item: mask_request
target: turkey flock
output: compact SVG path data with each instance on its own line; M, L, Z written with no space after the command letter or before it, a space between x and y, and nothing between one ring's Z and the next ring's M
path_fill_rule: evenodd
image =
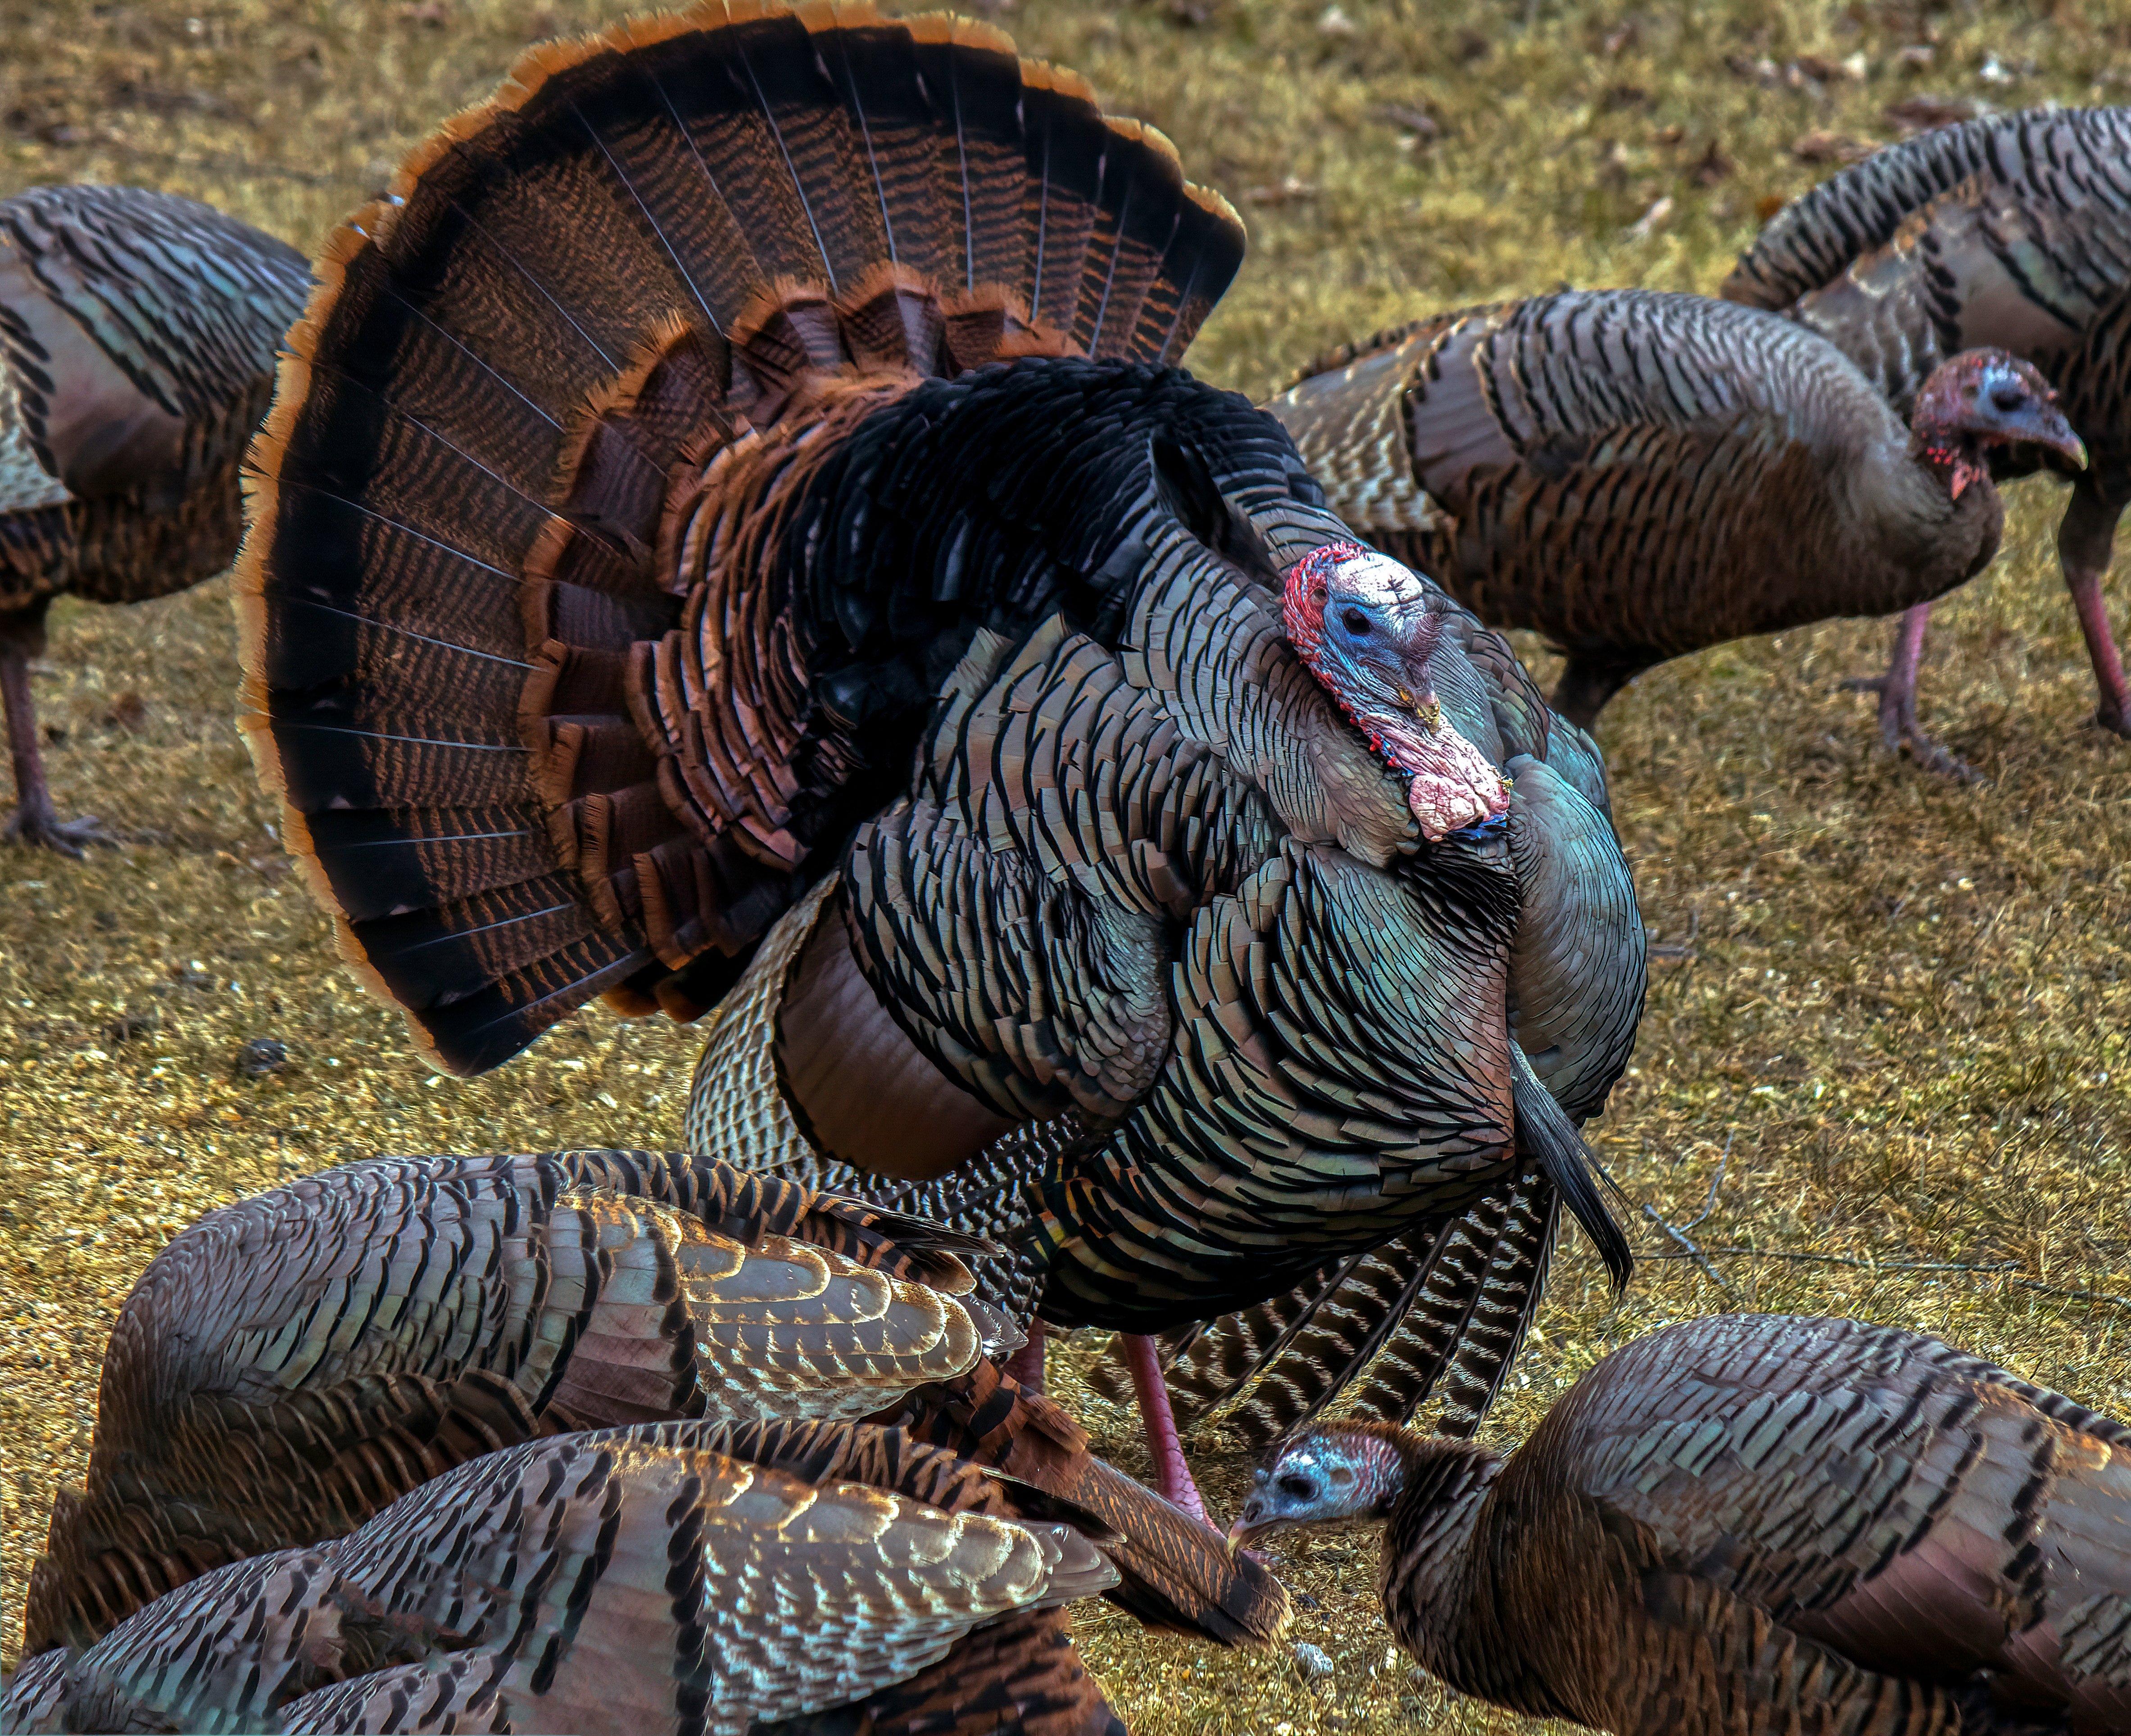
M1846 1320L1725 1314L1665 1327L1607 1357L1507 1453L1475 1439L1516 1363L1561 1233L1587 1240L1617 1290L1635 1262L1584 1131L1627 1067L1645 1001L1646 941L1592 724L1640 672L1721 642L1839 616L1899 616L1879 709L1886 745L1967 776L1918 725L1915 681L1932 602L1987 568L2004 531L2000 481L2047 468L2072 482L2058 547L2110 730L2131 736L2131 700L2101 591L2131 475L2131 110L2036 110L1943 127L1848 167L1769 221L1722 294L1573 289L1435 314L1325 353L1264 407L1194 380L1181 359L1244 260L1244 226L1157 132L968 19L721 1L529 50L493 98L443 127L312 261L206 207L130 188L44 187L0 203L0 664L22 844L76 854L103 835L53 809L27 681L51 599L140 600L235 569L239 719L285 842L358 974L448 1072L499 1069L591 1002L706 1032L676 1149L374 1157L224 1207L176 1236L132 1289L107 1344L86 1480L55 1503L4 1703L7 1730L1096 1733L1125 1728L1074 1648L1082 1600L1219 1649L1280 1643L1292 1604L1260 1541L1313 1524L1380 1523L1389 1633L1428 1673L1493 1705L1635 1736L2131 1734L2131 1430L1938 1341ZM1138 1407L1148 1480L1113 1469L1046 1387L1046 1341L1084 1327L1116 1335L1091 1385ZM1209 1514L1184 1442L1215 1415L1265 1456L1232 1528ZM1550 701L1501 629L1535 629L1567 655Z

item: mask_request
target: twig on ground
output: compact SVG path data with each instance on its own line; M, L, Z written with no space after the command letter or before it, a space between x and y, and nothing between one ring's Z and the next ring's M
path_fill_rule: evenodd
M2131 1298L2109 1293L2050 1285L2037 1280L2024 1279L2011 1279L2016 1286L2042 1294L2095 1303L2102 1303L2131 1310Z
M1726 1145L1712 1176L1702 1211L1696 1217L1680 1227L1683 1230L1691 1230L1709 1217L1713 1211L1720 1188L1727 1168L1729 1154L1736 1136L1736 1131L1727 1135Z
M1647 1201L1640 1206L1641 1213L1684 1251L1683 1255L1659 1255L1658 1258L1692 1257L1707 1277L1726 1295L1735 1294L1731 1286L1710 1263L1701 1249L1678 1227L1671 1224ZM1736 1131L1728 1136L1711 1182L1702 1210L1683 1227L1691 1229L1708 1217L1713 1209ZM1599 1171L1617 1195L1627 1197L1602 1165Z
M1951 1271L2002 1275L2017 1271L2019 1262L2012 1260L1982 1263L1883 1261L1862 1257L1803 1251L1738 1247L1698 1248L1669 1224L1646 1204L1643 1211L1682 1245L1684 1252L1660 1252L1650 1257L1659 1260L1692 1259L1713 1278L1707 1256L1753 1258L1801 1263L1832 1265L1878 1272L1932 1273ZM2036 1279L2014 1276L2006 1280L2015 1287L2044 1294L2131 1310L2131 1297L2097 1290L2052 1285Z
M1747 1257L1803 1263L1827 1264L1877 1271L1930 1272L1947 1271L1999 1273L2018 1270L2018 1261L1980 1263L1884 1261L1856 1256L1732 1246L1698 1250L1695 1256ZM1688 1255L1661 1253L1652 1257L1660 1259L1678 1259Z

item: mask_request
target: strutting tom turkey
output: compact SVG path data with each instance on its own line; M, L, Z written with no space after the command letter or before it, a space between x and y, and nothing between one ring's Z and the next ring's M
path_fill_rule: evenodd
M318 1547L268 1553L213 1571L146 1607L85 1651L33 1659L9 1686L9 1730L577 1732L587 1736L745 1736L749 1730L948 1736L1028 1731L1038 1736L1123 1736L1123 1728L1077 1659L1063 1606L1118 1584L1115 1538L1096 1515L893 1428L845 1423L697 1421L566 1435L476 1458L409 1492L349 1535Z
M545 1435L650 1422L883 1421L1097 1516L1123 1577L1109 1595L1142 1619L1229 1645L1270 1640L1286 1620L1286 1598L1261 1567L1228 1557L1218 1536L1092 1456L1080 1428L1041 1394L1023 1391L983 1358L1013 1349L1020 1336L976 1296L969 1265L993 1251L982 1241L892 1212L683 1155L612 1150L479 1158L379 1159L309 1177L208 1215L160 1253L125 1302L105 1355L86 1489L61 1492L28 1597L24 1653L91 1644L141 1604L235 1560L330 1541L466 1459Z
M695 12L534 52L492 102L453 122L330 245L257 454L259 507L240 578L247 727L287 832L365 979L405 1007L432 1055L461 1071L497 1065L587 999L691 1017L719 1002L788 912L771 1054L779 1106L821 1158L901 1181L943 1177L1021 1127L1050 1130L1013 1222L1046 1318L1147 1333L1251 1304L1393 1234L1432 1232L1539 1169L1626 1270L1575 1131L1511 1031L1513 1010L1594 972L1624 980L1622 1054L1641 995L1641 935L1583 945L1579 912L1627 885L1587 743L1554 720L1504 646L1424 579L1352 543L1276 422L1173 365L1241 258L1242 228L1224 203L1185 184L1171 148L981 26L845 11Z
M2118 1736L2131 1729L2131 1429L1933 1339L1842 1320L1722 1315L1659 1331L1610 1356L1555 1404L1525 1443L1505 1456L1466 1442L1413 1436L1382 1425L1318 1424L1271 1454L1231 1535L1245 1541L1291 1527L1357 1519L1386 1523L1381 1582L1386 1615L1401 1646L1453 1687L1530 1715L1564 1718L1628 1736Z
M1992 471L2004 476L2046 468L2072 476L2072 495L2058 531L2058 552L2096 678L2098 724L2119 734L2131 734L2131 691L2110 629L2102 584L2110 566L2115 526L2131 494L2131 109L2038 110L1975 120L1890 146L1832 178L1774 217L1723 285L1726 299L1784 312L1843 349L1904 414L1942 360L1966 348L1995 345L2031 361L2053 385L2090 457L2083 469L2046 444L1993 450ZM1876 682L1887 738L1920 744L1913 693L1930 605L1920 601L1901 623L1889 673Z
M103 835L94 818L60 820L46 785L30 683L30 662L44 651L46 614L56 595L122 604L164 596L221 572L237 553L242 526L239 465L272 395L278 341L300 310L311 281L301 256L276 239L190 200L129 187L61 186L33 189L0 203L0 707L5 707L17 804L2 835L74 855Z
M1338 509L1380 546L1422 567L1489 623L1537 629L1568 654L1554 705L1583 725L1633 677L1655 663L1726 640L1839 616L1891 614L1954 588L1988 563L2000 539L2003 506L1985 471L1991 454L2021 442L2077 458L2081 450L2046 382L2028 363L1996 350L1953 356L1921 381L1905 427L1862 372L1832 344L1774 315L1684 294L1571 291L1426 319L1330 353L1271 404Z

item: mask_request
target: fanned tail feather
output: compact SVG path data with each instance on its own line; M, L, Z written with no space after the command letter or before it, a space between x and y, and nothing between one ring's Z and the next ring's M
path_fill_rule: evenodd
M738 4L638 22L531 52L491 101L460 116L407 160L391 189L328 242L308 314L291 334L275 409L253 450L257 510L237 585L247 732L265 783L284 799L286 835L364 981L406 1010L432 1057L459 1072L492 1067L597 993L628 1011L697 1016L732 984L767 926L831 862L853 816L832 799L851 768L800 726L810 705L803 634L755 568L716 592L689 575L766 545L795 478L867 414L917 381L1032 353L1175 361L1241 261L1242 227L1222 200L1185 184L1172 147L1152 130L1105 117L1073 76L1019 60L999 31L943 17L888 22L862 4L806 12Z
M1219 1423L1256 1451L1333 1411L1405 1425L1434 1394L1443 1396L1437 1427L1448 1434L1470 1435L1489 1410L1541 1298L1559 1208L1559 1193L1536 1164L1527 1165L1510 1192L1484 1201L1441 1228L1415 1231L1365 1255L1328 1268L1284 1296L1163 1339L1171 1404L1180 1424ZM1129 1378L1115 1355L1094 1370L1089 1384L1099 1394L1121 1404L1131 1396Z
M1444 1394L1435 1423L1440 1433L1470 1438L1489 1412L1530 1327L1544 1288L1560 1211L1560 1194L1542 1173L1527 1169L1507 1201L1490 1209L1496 1226L1484 1241L1470 1234L1471 1216L1450 1227L1431 1283L1387 1344L1353 1401L1353 1415L1405 1426L1441 1385Z

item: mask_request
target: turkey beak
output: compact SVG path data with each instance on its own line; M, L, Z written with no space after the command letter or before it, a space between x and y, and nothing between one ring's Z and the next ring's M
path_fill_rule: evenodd
M1998 440L2038 446L2063 457L2076 468L2086 469L2089 461L2086 446L2059 409L2052 402L2035 400L2000 419L1993 432Z
M1244 1548L1256 1537L1267 1528L1262 1504L1254 1497L1247 1499L1241 1514L1228 1531L1226 1542L1228 1551L1233 1554Z

